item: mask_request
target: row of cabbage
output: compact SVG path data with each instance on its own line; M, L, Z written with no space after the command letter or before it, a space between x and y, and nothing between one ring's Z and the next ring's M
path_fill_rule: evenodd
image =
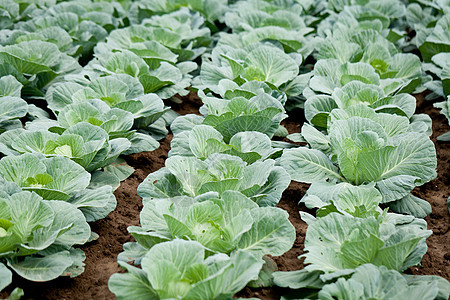
M428 138L431 120L423 115L414 115L415 99L401 92L415 92L424 83L438 95L440 81L445 85L445 76L429 66L442 80L423 75L419 58L399 51L414 46L414 41L407 43L401 30L407 23L389 30L389 25L402 19L405 9L402 3L367 1L366 5L345 7L339 1L278 1L240 1L228 7L224 1L148 1L123 2L127 17L122 8L88 1L64 2L38 1L32 5L9 6L11 31L4 31L0 56L6 69L1 79L7 87L1 98L23 104L21 109L9 114L0 123L5 133L0 137L4 164L13 166L2 174L21 187L5 187L7 200L23 190L38 193L46 204L68 202L80 210L89 222L103 217L113 209L111 190L132 172L117 156L156 149L158 139L168 134L165 125L170 123L174 138L166 167L150 175L140 186L139 193L144 199L141 226L128 228L138 242L126 244L118 261L130 273L114 275L109 286L118 297L206 299L231 296L251 280L253 286L270 285L276 265L265 254L280 255L290 249L295 238L295 231L284 212L274 207L290 182L286 169L295 181L315 181L304 200L308 207L320 208L315 222L313 216L303 215L309 224L306 247L311 265L303 271L291 273L275 273L275 284L297 288L321 289L320 297L333 297L343 289L368 284L361 274L380 274L380 287L394 280L414 294L426 286L431 295L444 297L446 283L434 277L403 277L397 272L418 263L426 250L425 238L430 234L424 221L413 217L386 213L377 208L380 202L390 203L392 209L422 217L429 213L429 203L408 194L412 188L433 178L435 165L434 147ZM72 238L72 244L58 240L65 231L53 232L55 241L36 233L57 221L56 212L53 221L33 223L26 231L30 233L3 256L8 266L25 278L37 280L17 266L19 262L39 275L36 266L46 265L54 274L39 280L48 280L62 274L75 276L82 271L82 254L69 246L86 242ZM198 65L192 62L205 52L200 72L193 82L203 102L202 116L190 115L176 119L161 100L185 94ZM270 141L274 135L282 136L288 134L279 124L286 117L283 105L290 109L303 106L310 125L302 127L302 135L292 135L291 139L310 143L311 148L286 149L293 145ZM60 167L74 164L91 173L86 186L76 181L76 194L92 194L80 201L56 183L61 175L72 173ZM386 156L402 155L405 148L423 160L424 169L414 174L411 165L398 171ZM339 234L321 229L335 222L341 238L332 252L314 258L318 251L334 248L316 239ZM410 4L406 11L407 21L418 7L437 20L444 9ZM379 151L379 160L362 170L359 163L342 157L374 157L369 151ZM49 254L62 254L62 248L72 258L70 267L51 268L61 259L49 259ZM8 214L3 233L10 236L22 219ZM77 33L80 27L102 28L108 33L96 36L90 31L81 37ZM23 252L30 240L46 240L45 247ZM221 30L223 21L233 33L217 32L217 45L209 52L213 39L210 34ZM52 111L46 112L29 103L41 97ZM315 50L317 62L312 73L304 61ZM59 24L72 40L62 46L63 34L53 37ZM36 165L36 170L9 177L12 172ZM75 60L82 62L93 52L95 57L82 69ZM421 137L415 144L408 140L408 132ZM355 254L368 249L373 249L355 260ZM3 266L5 285L11 276ZM23 130L17 116L28 120ZM130 266L128 261L143 265L141 269ZM336 278L354 273L348 281ZM353 150L365 148L363 155ZM352 136L354 128L362 134ZM354 187L368 182L377 184ZM60 180L75 183L74 178ZM325 179L334 184L319 183ZM402 253L388 261L392 254Z
M309 84L303 91L306 122L299 133L289 136L295 142L305 142L308 146L285 150L279 162L288 172L293 180L312 184L300 202L310 209L317 209L315 217L301 211L302 218L308 225L305 241L305 267L302 271L274 273L274 283L295 290L291 295L295 298L318 297L322 299L364 299L373 298L404 299L408 298L427 299L448 299L449 282L436 276L421 276L399 275L409 267L419 264L427 249L425 239L431 234L422 218L431 213L431 206L427 201L412 195L410 191L436 177L436 152L431 139L431 119L425 114L414 114L416 99L408 94L422 92L427 88L433 91L425 100L448 97L448 84L445 80L445 72L437 72L437 66L448 68L450 61L443 57L449 39L439 39L434 35L443 30L448 31L449 4L445 2L410 4L405 8L401 1L366 1L365 6L342 6L330 1L334 10L317 28L318 41L315 65ZM411 40L403 30L413 27L419 10L429 16L427 27L434 26L426 40L420 38L420 33ZM433 57L434 69L420 61L413 51L420 52L425 62ZM432 68L434 75L427 73Z
M78 61L89 56L97 42L105 38L111 30L121 25L126 11L119 5L106 6L88 1L67 2L56 5L56 1L0 1L0 8L0 117L0 229L0 291L12 283L12 271L24 278L35 281L47 281L62 276L76 277L84 271L85 253L73 246L82 245L98 238L88 223L105 217L116 207L116 200L112 192L133 170L122 164L118 157L131 143L124 138L116 139L108 134L108 128L100 126L103 122L100 115L91 114L89 122L82 118L83 114L59 114L43 108L45 94L50 85L62 80L66 75L79 72L82 68ZM16 288L11 294L10 299L19 299L23 292ZM114 120L109 127L115 129ZM51 124L46 127L37 124Z
M144 200L140 218L141 225L127 228L136 241L124 245L124 251L118 257L119 264L129 272L111 276L108 286L118 299L214 299L218 298L229 299L248 284L258 286L266 284L277 265L267 255L280 256L291 248L297 235L284 210L275 207L290 182L289 176L283 168L275 165L275 159L281 156L282 149L273 145L270 139L278 130L281 122L286 116L282 102L286 100L283 94L272 90L264 81L249 80L245 84L231 86L223 90L220 96L210 93L211 89L202 89L197 92L204 105L199 109L203 116L192 114L176 118L171 124L173 135L169 156L163 168L149 175L139 186L138 193ZM154 1L141 1L136 3L135 9L146 11L156 6ZM213 12L200 11L208 21L215 21ZM214 9L224 8L216 0ZM203 61L209 56L209 52L203 55ZM217 29L210 26L212 31Z
M423 218L432 211L429 203L412 195L411 189L436 178L436 152L430 139L431 121L427 115L414 115L416 99L408 93L424 92L426 84L445 87L446 82L423 72L422 63L417 55L401 53L421 42L409 41L402 29L407 29L412 10L422 7L417 4L406 6L400 1L363 1L364 7L350 1L304 3L290 2L240 1L230 6L223 20L233 33L219 32L217 44L211 52L203 55L200 73L193 82L203 103L200 114L177 117L170 126L174 136L166 166L148 176L137 191L144 201L140 227L128 228L136 242L126 244L118 262L129 273L112 275L109 285L118 298L149 299L228 299L248 282L252 286L278 285L293 290L286 298L355 299L382 298L448 299L449 286L446 280L436 276L410 276L399 273L420 262L427 249L425 239L431 234ZM293 245L295 235L285 213L274 207L290 182L290 176L293 180L312 184L302 201L309 209L318 209L315 217L301 211L302 219L309 224L305 240L305 269L293 272L273 272L277 267L266 255L281 255ZM296 147L286 143L269 141L275 135L286 135L280 123L285 117L284 104L289 108L304 107L307 121L300 134L289 135L290 140L307 143L308 147ZM437 19L447 15L447 5L428 9L424 3L424 10ZM312 53L317 61L312 72L301 62ZM391 213L380 208L380 203L397 212ZM129 261L143 268L132 267Z
M183 94L184 88L190 85L190 72L198 67L195 63L185 61L199 55L211 41L210 30L204 26L202 17L183 8L169 15L153 18L145 25L130 25L131 16L125 11L129 8L116 2L76 1L0 1L2 28L0 38L0 168L0 249L0 291L12 283L12 271L23 278L34 281L47 281L62 276L76 277L84 271L85 252L73 247L85 244L98 238L87 222L94 222L107 216L117 206L113 191L134 171L120 156L159 148L158 140L167 134L166 124L172 118L161 97L167 99L178 93ZM16 288L10 297L20 297L22 291ZM129 42L125 37L124 32L130 33ZM133 37L135 31L141 38ZM192 37L185 37L191 31Z

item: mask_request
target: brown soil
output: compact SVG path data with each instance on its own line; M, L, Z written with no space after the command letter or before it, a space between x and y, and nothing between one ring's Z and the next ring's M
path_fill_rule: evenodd
M110 276L114 273L122 271L116 262L117 256L122 250L122 244L133 240L127 231L127 226L139 225L139 213L142 207L141 199L136 192L137 187L148 174L155 171L164 166L172 137L171 134L161 141L161 147L155 151L136 154L126 157L127 162L136 169L132 176L124 181L116 191L117 209L106 218L90 225L93 231L99 234L99 239L79 248L86 252L86 271L81 275L74 278L61 278L45 283L34 283L15 277L12 285L7 291L0 294L0 298L5 297L15 287L20 287L24 289L25 295L24 299L50 299L54 300L75 299L94 299L99 300L114 299L114 295L108 291L107 283ZM450 234L449 230L450 218L446 202L450 195L449 186L449 176L450 143L435 142L437 136L450 130L446 119L430 103L418 98L418 106L417 113L427 113L433 118L433 140L436 144L438 163L438 177L433 181L414 190L414 194L429 201L433 208L432 214L426 218L429 227L434 233L427 241L429 248L422 262L422 266L412 268L408 271L413 274L430 274L442 276L448 280L450 279ZM298 206L298 202L308 188L307 184L292 182L285 192L278 206L289 212L291 221L297 230L297 238L293 248L282 256L273 258L281 271L299 270L303 268L303 261L296 258L303 253L303 246L307 225L300 219L299 210L308 211L305 207ZM262 299L279 299L284 289L276 288L266 288L256 289L246 288L237 295L241 297L256 297ZM197 113L201 103L194 93L183 98L183 104L169 104L180 114ZM299 132L303 119L303 115L294 115L283 122L290 133Z

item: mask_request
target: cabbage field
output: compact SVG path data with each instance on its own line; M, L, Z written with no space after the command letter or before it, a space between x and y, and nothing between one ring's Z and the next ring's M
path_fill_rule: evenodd
M450 292L450 6L450 0L17 0L0 0L0 299L85 299L154 300L161 299L210 300L243 299L448 300Z

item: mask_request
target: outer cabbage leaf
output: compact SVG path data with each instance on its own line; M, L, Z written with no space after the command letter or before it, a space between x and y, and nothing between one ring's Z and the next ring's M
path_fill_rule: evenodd
M28 111L28 107L27 103L22 99L18 97L4 96L6 97L0 97L0 132L16 128L22 128L22 123L18 119L25 116Z
M318 181L333 180L346 180L339 173L338 169L326 155L319 150L300 147L301 148L287 149L284 151L280 161L281 164L291 176L292 179L297 181L309 183Z
M438 108L442 108L440 112L445 116L446 116L448 122L450 122L450 96L448 96L446 101L440 102L434 104L434 107ZM447 132L438 137L437 139L441 141L446 141L450 140L450 134Z
M2 290L9 285L12 281L12 273L4 264L0 263L0 290Z
M448 299L448 298L450 294L450 283L445 279L439 276L431 275L424 275L420 276L416 275L408 275L404 274L403 277L405 278L409 285L416 285L420 286L425 284L423 283L428 283L429 286L431 286L435 283L437 284L438 290L438 294L436 298L437 300L441 300Z
M77 192L67 201L77 207L81 211L82 211L85 217L88 222L92 222L104 218L111 212L116 208L116 199L113 193L113 189L110 185L110 183L106 184L99 187L87 189ZM117 178L117 175L112 178Z
M19 261L16 259L8 259L8 266L14 270L18 274L22 277L28 280L41 282L46 281L52 280L62 275L66 269L72 265L72 260L68 251L63 251L43 257L29 256L24 259L25 260Z
M0 78L0 97L10 96L13 97L20 97L21 95L22 84L16 79L11 75L7 75Z

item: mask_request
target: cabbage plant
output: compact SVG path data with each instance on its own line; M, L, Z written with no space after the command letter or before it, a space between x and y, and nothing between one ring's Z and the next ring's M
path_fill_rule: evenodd
M316 127L323 129L327 128L328 117L333 109L346 109L352 106L364 104L373 109L377 112L394 114L407 117L412 121L419 116L413 116L416 106L416 99L409 94L403 93L387 96L379 86L371 84L366 84L360 81L353 81L340 88L335 88L331 95L316 95L309 97L305 103L305 116L306 120ZM424 115L420 115L421 119L428 117Z
M2 13L1 21L2 27L3 30L7 30L13 28L14 24L17 20L19 18L20 12L20 8L19 4L13 1L4 1L0 2L0 9Z
M50 108L54 111L59 112L68 104L86 101L92 99L100 99L112 108L119 108L132 113L136 119L153 118L155 119L163 114L168 109L164 109L164 105L161 99L153 94L146 94L142 85L137 79L125 74L113 74L115 75L100 77L95 77L88 79L80 77L74 77L81 82L73 80L60 83L54 85L47 91L46 98Z
M25 153L19 156L6 156L0 160L0 178L6 181L15 183L20 186L22 190L27 191L34 192L46 200L55 200L64 201L72 204L83 212L88 221L94 221L105 217L116 207L116 200L112 192L112 187L109 185L105 185L99 175L94 173L92 176L81 166L68 158L63 156L57 156L46 158L38 154ZM107 178L109 182L108 176L102 176Z
M413 281L409 280L394 270L390 270L383 266L377 266L370 264L365 264L355 269L355 271L349 279L339 278L336 282L325 285L319 292L318 298L322 300L338 299L336 300L352 299L440 299L444 300L448 298L450 286L446 280L437 276L415 276L419 280Z
M193 241L175 240L156 245L147 252L141 262L142 270L122 262L118 262L129 273L113 274L108 283L109 289L116 295L117 299L194 299L198 300L217 299L232 299L234 294L242 289L250 281L257 278L263 262L245 251L240 251L230 256L221 253L205 258L205 249L200 243Z
M318 93L331 94L335 88L341 87L352 81L360 81L367 84L380 85L380 78L379 76L370 64L359 62L352 63L350 62L342 63L336 59L320 59L314 66L314 76L312 77L309 85L311 89Z
M101 100L97 99L91 99L83 101L68 104L57 113L56 121L44 120L47 122L53 122L47 127L56 132L62 132L70 127L82 122L84 122L98 126L107 132L111 140L112 138L119 137L126 137L131 134L132 129L134 122L134 117L133 113L120 108L115 107L111 108L108 104ZM33 127L38 124L33 125L28 122L27 128Z
M178 196L186 196L195 197L213 191L219 193L219 195L228 190L240 191L246 196L250 198L261 206L275 206L281 198L282 192L286 189L290 182L290 178L284 169L275 165L275 161L271 159L255 162L249 165L240 158L226 154L214 153L203 161L195 157L171 156L166 160L165 167L148 175L146 179L139 185L138 190L139 195L145 199L149 199L170 198Z
M129 11L129 17L132 23L139 24L145 20L155 15L164 15L178 10L183 7L186 7L195 12L199 12L205 19L208 23L208 26L216 30L218 30L214 24L218 19L222 19L227 9L228 9L226 0L202 0L198 1L182 0L140 0L138 1L133 1Z
M423 69L429 74L426 78L425 87L434 92L425 96L425 100L434 100L437 98L445 97L450 94L449 77L448 54L450 51L450 38L447 33L450 22L450 15L447 9L448 5L445 1L424 1L417 3L412 3L407 6L406 21L409 27L414 29L416 33L407 45L408 49L413 49L420 52L423 63Z
M155 150L159 145L156 140L165 136L167 132L165 120L161 118L169 109L157 95L152 93L145 93L143 86L137 79L125 74L116 74L110 76L100 77L89 80L75 75L75 81L67 81L53 85L46 93L46 99L50 107L57 115L58 124L53 121L45 120L36 124L45 128L59 127L66 128L79 122L87 122L101 127L107 131L112 138L128 138L132 144L126 154ZM104 104L100 103L100 99Z
M401 272L410 267L418 264L428 249L425 240L432 232L426 229L426 222L421 219L417 219L412 216L384 213L377 217L356 218L352 216L331 212L323 217L316 219L310 215L302 218L308 222L308 228L305 240L305 253L300 257L305 257L306 268L299 271L274 273L275 281L278 285L293 287L302 284L301 281L315 278L325 282L336 279L353 273L357 267L369 263ZM320 285L318 280L315 285Z
M30 281L48 281L61 276L69 276L74 277L80 275L84 270L83 263L85 256L81 250L72 248L72 246L86 243L90 237L91 233L90 228L83 214L72 204L59 201L48 201L44 200L34 192L22 191L20 187L12 183L0 180L0 236L2 240L0 247L0 290L10 285L12 277L11 269L20 276Z
M150 40L156 40L171 50L174 54L178 55L177 61L192 61L204 52L210 45L212 41L210 29L205 26L204 19L199 12L191 12L187 7L183 7L178 10L171 13L153 17L145 20L141 23L148 28L154 28L155 37ZM162 38L165 34L166 38Z
M286 117L285 111L283 105L275 98L267 94L262 93L255 96L251 93L242 96L238 94L230 93L230 99L222 99L200 93L199 94L204 104L199 111L205 116L189 115L178 117L171 125L172 132L177 134L185 130L190 130L193 126L201 124L210 126L217 130L222 135L225 142L229 142L233 135L241 132L252 131L260 132L266 134L270 139L276 133L280 126L281 121Z
M337 184L326 182L313 182L306 194L300 201L307 207L311 209L317 209L316 216L321 217L332 212L338 212L342 214L362 218L373 216L378 216L383 213L379 206L383 200L382 194L376 189L374 184L355 186L351 184L343 182ZM424 216L428 214L431 209L430 205L422 199L409 195L410 206L416 205L411 209Z
M335 88L343 87L348 83L354 81L360 81L367 84L371 84L381 86L387 95L404 92L408 93L412 93L421 82L422 70L420 61L417 56L410 54L397 54L386 62L381 61L376 63L385 64L385 72L389 75L384 76L371 65L375 62L370 63L362 61L356 62L348 62L342 63L334 58L322 59L317 62L314 67L314 75L311 79L310 84L310 88L318 93L331 94Z
M382 194L375 188L373 184L356 186L344 182L336 184L324 182L313 182L305 195L300 201L300 203L304 203L307 208L313 209L317 209L316 214L317 217L321 217L333 212L337 212L346 215L362 218L373 216L379 216L382 212L381 208L378 207L382 200Z
M290 295L306 297L319 295L319 299L365 299L369 297L392 297L403 291L414 291L414 297L423 294L424 299L447 299L450 292L450 284L444 279L438 276L421 276L403 275L399 274L409 266L419 263L422 257L427 251L425 240L431 233L426 227L426 221L414 217L387 213L379 214L375 217L356 218L343 211L337 212L330 209L321 211L322 216L317 219L306 213L301 213L303 218L309 225L305 241L305 248L308 252L304 254L306 266L303 270L288 272L277 272L273 273L275 283L279 286L292 289ZM338 201L342 204L349 203L349 199L353 198L353 202L366 203L370 196L365 193L364 189L352 188L350 195L346 186L342 185L340 189L343 193ZM323 188L317 192L324 194L328 193ZM392 281L398 284L392 290ZM367 200L357 199L361 196ZM336 189L331 194L335 194Z
M144 124L152 119L157 119L145 129L133 129L135 122L135 117L131 112L115 107L112 108L102 100L96 99L89 99L84 101L68 104L57 113L56 120L50 119L41 119L26 123L26 129L33 131L48 131L62 135L68 129L80 123L88 123L99 127L106 132L113 143L120 142L117 149L122 150L121 154L125 155L154 150L160 145L156 140L166 135L167 131L164 120L158 117L158 113L152 114L148 118L140 118L142 121L136 121L136 124ZM128 145L128 149L122 149Z
M373 73L368 69L366 70L363 68L367 68L368 63L380 77L379 83L384 89L389 94L401 92L408 93L412 93L421 82L422 70L422 66L420 60L416 55L410 54L398 53L391 56L388 51L377 44L373 44L371 48L364 49L363 52L364 53L360 61L365 64L355 65L365 70L360 74L355 70L351 70L347 75L345 70L343 75L340 79L340 82L343 86L347 81L354 80L365 82L365 80L369 80L369 83L377 83L374 76L372 80ZM314 87L317 88L317 83ZM350 76L356 76L353 78Z
M430 205L424 200L410 195L410 191L416 186L422 185L436 177L436 151L433 143L426 134L415 131L415 127L411 125L406 117L377 113L363 105L359 105L347 110L336 109L332 111L327 136L309 125L305 125L302 134L312 148L301 147L285 150L279 163L288 171L293 180L310 183L323 181L336 182L348 182L354 185L373 183L383 196L382 203L386 203L397 212L409 213L418 217L424 217L431 212Z
M375 28L379 31L382 31L392 39L397 40L404 34L402 24L398 24L398 20L402 20L405 15L405 5L401 0L392 1L384 0L378 1L374 0L366 1L351 1L351 4L346 1L337 0L328 3L328 8L335 10L337 14L332 13L331 17L324 20L319 26L320 27L324 23L327 28L335 22L339 23L348 24L355 21L359 23L364 27L369 28Z
M205 54L202 58L202 64L199 77L193 82L194 87L201 89L209 89L216 93L220 93L219 86L220 81L224 79L231 80L240 85L253 80L264 82L270 86L273 90L281 90L286 89L287 96L295 96L296 93L291 94L287 93L287 86L300 84L296 81L299 74L299 67L302 61L302 56L297 53L286 54L282 49L267 43L255 43L240 49L236 49L226 45L220 45L214 48L211 54ZM297 90L293 87L289 88L293 91Z
M281 46L286 53L297 52L306 57L314 50L315 42L310 34L314 29L306 26L305 22L308 21L308 17L303 15L304 9L301 4L295 1L273 2L271 3L261 0L255 1L239 1L232 5L225 16L225 21L228 27L232 28L232 33L221 32L218 45L229 45L236 49L243 48L252 44L264 41L269 41L277 45Z
M3 67L0 70L0 76L13 75L24 87L23 94L31 96L43 97L43 91L51 82L64 75L80 71L81 67L75 59L59 51L58 47L52 43L41 41L24 41L14 45L0 46L0 63Z
M41 14L50 7L56 4L56 0L39 0L31 1L11 0L13 1L2 0L0 3L0 8L2 13L1 22L3 29L12 29L17 22L30 19L34 16Z
M184 156L194 156L200 159L205 159L214 153L224 153L240 157L246 162L250 164L258 160L264 160L270 158L280 157L282 149L273 147L270 139L265 135L259 132L251 131L246 131L237 133L231 137L229 143L225 142L222 134L211 126L199 124L194 126L191 130L182 131L174 136L171 142L171 149L168 156L173 156L177 155Z
M138 55L131 51L123 49L119 49L113 52L103 44L99 44L96 49L96 57L86 66L85 71L101 76L117 74L126 74L136 78L142 84L145 93L157 93L162 99L167 99L177 94L185 95L189 92L185 88L189 86L192 77L189 73L197 69L197 65L192 62L181 62L175 65L171 62L163 61L157 56L156 63L149 67L144 57ZM149 60L154 60L151 55ZM149 54L154 56L153 51Z
M394 20L403 17L405 14L405 8L403 3L399 0L390 1L388 0L361 0L363 1L355 0L329 0L327 4L328 9L332 10L339 13L340 12L347 10L351 11L355 17L359 17L362 19L363 17L372 18L378 18L384 21L383 19ZM387 25L389 23L386 21Z
M410 53L402 53L397 46L407 33L400 30L403 28L389 30L387 29L392 20L406 15L404 4L399 1L369 1L363 6L356 5L345 7L340 14L330 17L328 21L321 23L318 29L317 50L318 63L314 66L316 75L311 82L311 89L323 93L330 94L335 87L343 86L347 83L354 80L380 85L388 95L402 92L411 93L415 91L422 82L422 67L419 57ZM332 5L342 6L346 4L341 2L337 2Z
M24 41L43 41L53 43L58 47L60 51L74 57L78 57L83 56L82 60L89 59L95 45L106 38L109 31L119 26L123 26L126 15L124 10L120 4L115 2L109 3L98 1L80 0L82 1L67 1L60 3L51 5L51 7L34 12L34 16L29 20L17 22L8 37L2 44L15 44Z
M0 133L14 129L22 128L23 126L22 122L25 121L48 119L49 115L44 109L40 108L33 104L29 104L22 98L22 92L26 93L27 88L22 90L23 86L16 78L11 75L0 77Z
M141 212L141 227L133 226L128 227L128 230L138 242L124 244L125 251L119 255L119 261L133 261L139 265L143 255L156 244L178 238L197 241L202 244L209 253L223 253L228 254L238 251L248 252L258 258L268 254L275 256L281 255L291 248L295 240L295 229L290 222L287 213L279 208L269 207L260 207L253 201L239 192L230 190L222 193L220 197L216 191L194 198L184 196L167 199L157 199L144 201L144 206Z
M145 147L147 143L143 142L137 143L131 149L131 142L125 138L119 138L109 139L107 132L100 127L83 122L79 122L58 134L45 129L33 128L36 124L32 125L30 130L16 129L10 130L0 135L0 152L6 155L12 156L16 156L27 153L31 153L43 156L49 158L57 156L63 156L69 158L81 166L87 171L92 173L91 187L99 187L105 185L109 185L115 189L120 185L120 181L122 181L129 177L135 170L126 164L119 156L128 152L136 151L136 147ZM137 134L128 137L134 142ZM58 127L52 127L51 129L61 129Z
M176 22L176 19L172 21L169 19L164 22L164 19L157 19L153 18L140 25L134 25L113 31L108 38L104 47L111 50L118 49L124 49L129 50L134 53L143 58L151 68L156 68L162 61L173 63L181 61L193 60L206 49L201 47L193 48L193 45L186 42L180 33L174 32L167 28L168 22ZM205 33L199 30L199 37L194 32L192 37L187 36L189 42L194 42L196 38L199 38ZM209 30L205 28L208 35ZM184 43L186 48L182 47Z
M53 157L59 155L66 156L74 161L90 172L107 166L116 160L121 153L128 149L131 143L126 139L121 138L109 140L108 135L104 130L97 126L82 122L68 128L61 135L44 130L34 131L17 129L8 131L0 135L0 151L7 155L19 155L25 153L40 153L47 157Z
M228 79L224 79L219 82L218 87L218 94L224 99L228 99L230 100L235 97L244 97L250 99L255 96L263 94L267 94L276 99L281 103L285 105L287 98L286 94L282 92L272 89L269 84L261 81L255 80L248 81L242 84L240 84ZM203 99L205 95L204 91L198 91L198 95ZM206 94L209 96L209 93Z
M228 27L232 29L234 33L237 33L263 27L270 26L276 26L282 28L295 30L302 29L306 27L302 14L304 10L301 4L296 1L270 2L262 0L252 0L250 1L238 1L230 6L228 11L225 16L225 21Z
M139 25L132 25L125 28L112 31L105 43L100 43L95 49L97 60L89 62L89 68L97 72L106 73L111 72L128 74L139 79L143 86L146 93L154 92L166 100L176 94L185 95L189 92L185 90L190 84L192 77L189 73L197 69L197 64L191 61L204 52L210 41L209 29L201 26L203 19L197 14L193 15L185 9L160 17L156 16ZM113 53L118 51L124 52L120 55ZM138 67L139 71L130 69ZM139 65L133 67L130 63ZM186 31L189 27L191 30Z
M293 288L289 296L312 297L316 297L321 300L325 300L338 299L338 300L351 299L359 300L366 299L430 299L441 300L448 299L450 288L449 283L444 279L438 276L423 276L403 275L397 271L388 269L383 266L376 266L372 264L365 264L356 268L353 274L347 278L342 277L335 281L326 283L312 280L308 282L304 282L300 281L296 282L294 278L287 284ZM284 280L283 275L277 273L277 280ZM299 288L302 284L306 284L309 290ZM316 285L315 289L312 285Z

